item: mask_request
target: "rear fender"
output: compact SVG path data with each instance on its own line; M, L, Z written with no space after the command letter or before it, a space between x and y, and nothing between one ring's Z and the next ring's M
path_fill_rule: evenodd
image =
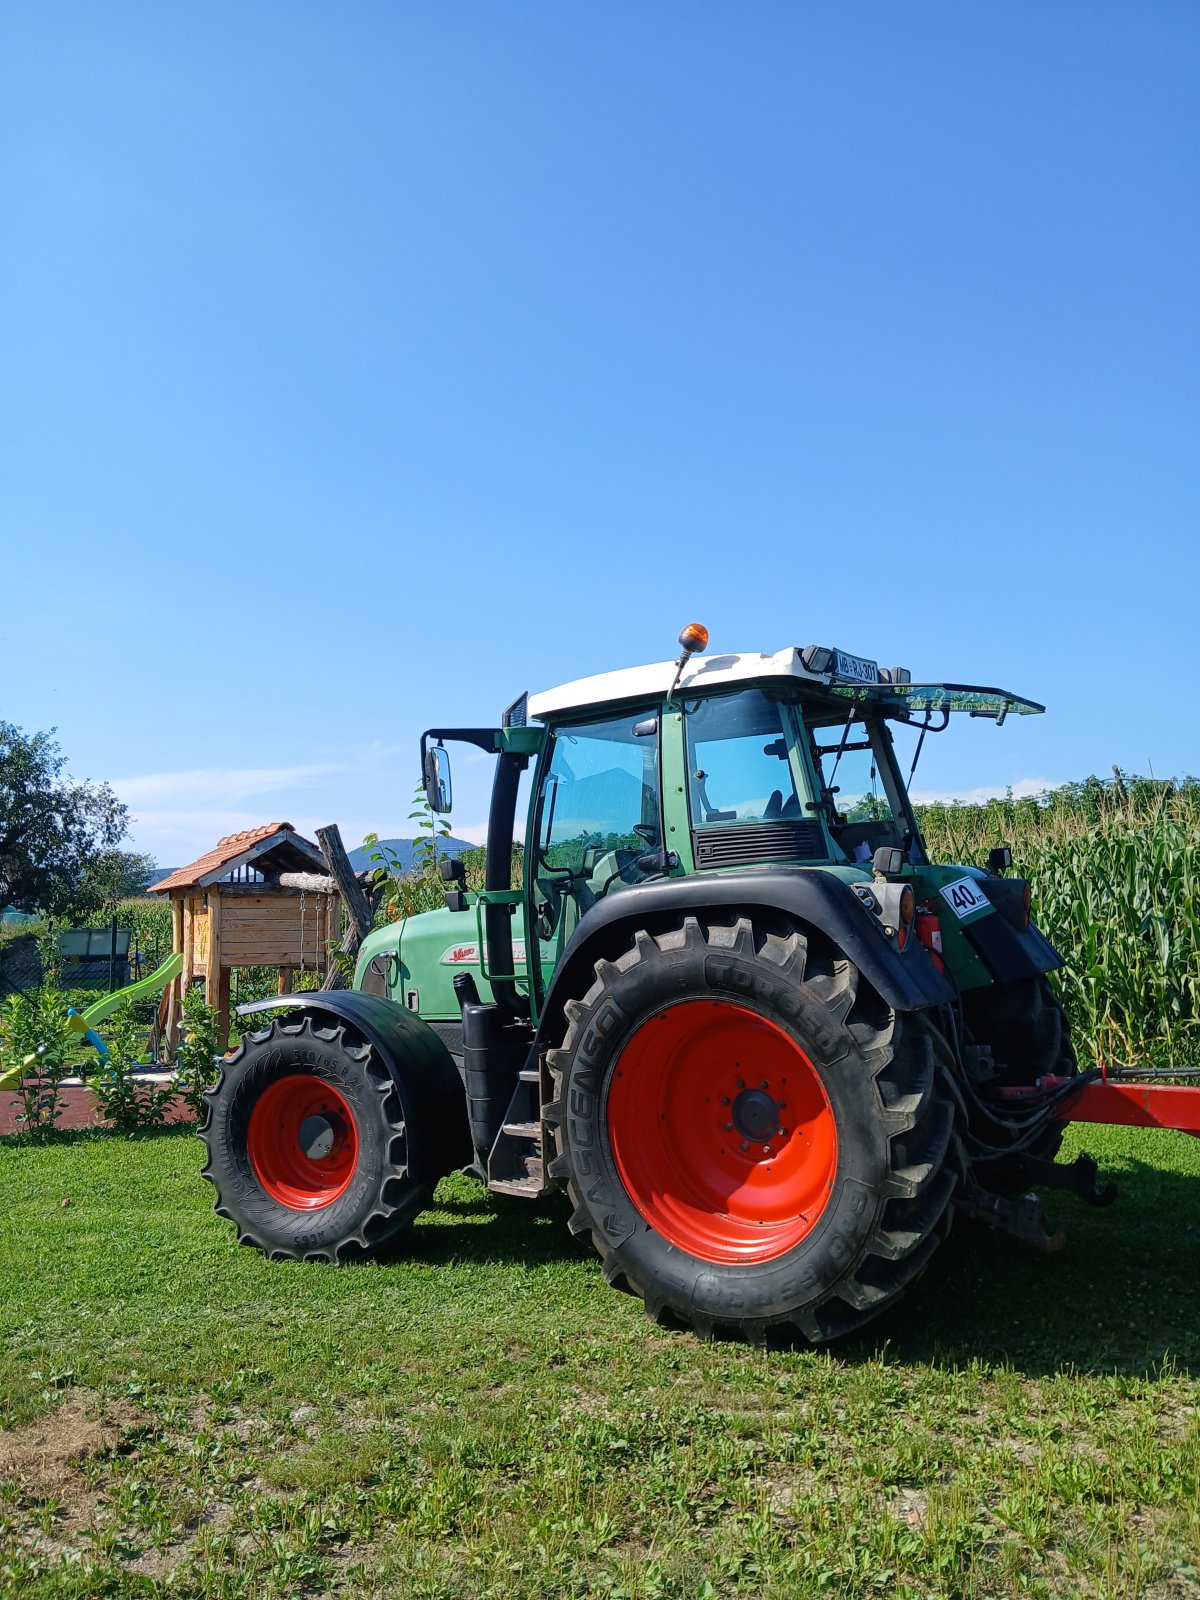
M654 881L606 897L580 919L547 990L539 1027L539 1043L559 1030L564 1002L587 991L595 961L627 947L637 930L689 914L770 911L821 932L835 944L894 1011L912 1011L953 1001L956 991L914 938L902 954L883 936L877 923L842 878L818 870L781 867Z
M310 991L251 1002L236 1009L240 1018L275 1012L308 1017L321 1026L345 1022L370 1045L389 1072L400 1096L413 1164L432 1173L467 1166L473 1157L462 1078L449 1052L433 1030L414 1013L386 998L355 991Z

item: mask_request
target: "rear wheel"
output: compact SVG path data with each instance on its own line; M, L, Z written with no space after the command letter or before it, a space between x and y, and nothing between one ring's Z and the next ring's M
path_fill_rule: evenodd
M728 924L689 918L667 933L640 933L619 960L597 962L594 983L580 1002L568 1002L566 1037L548 1059L558 1092L547 1111L556 1150L550 1173L564 1183L574 1203L572 1230L589 1234L603 1259L605 1279L640 1295L653 1318L683 1322L704 1335L722 1331L760 1339L774 1326L790 1326L816 1342L844 1334L886 1309L922 1271L949 1225L955 1108L937 1089L930 1035L920 1019L890 1012L841 957L811 949L793 926L767 927L744 917Z
M396 1083L372 1049L338 1026L323 1027L306 1017L292 1021L273 1021L266 1030L250 1035L222 1067L218 1082L207 1094L208 1109L200 1135L209 1153L202 1173L217 1190L216 1211L237 1223L239 1241L275 1256L341 1262L375 1252L408 1226L429 1201L433 1184L418 1179L412 1170L410 1134Z

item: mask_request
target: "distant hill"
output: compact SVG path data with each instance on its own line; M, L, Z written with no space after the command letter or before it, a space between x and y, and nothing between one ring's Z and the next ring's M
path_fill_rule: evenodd
M142 884L142 892L147 891L150 887L171 875L178 868L156 868L147 874Z
M361 846L348 852L349 859L356 874L371 869L381 864L369 859L373 851L383 852L394 858L397 870L404 874L414 869L414 854L418 841L400 838L381 839L376 846ZM437 841L440 855L457 857L464 852L478 848L475 844L452 836Z

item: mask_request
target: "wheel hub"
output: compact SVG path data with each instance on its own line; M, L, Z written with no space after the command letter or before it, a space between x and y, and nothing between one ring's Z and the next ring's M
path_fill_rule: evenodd
M298 1141L301 1149L308 1160L319 1161L328 1156L333 1146L335 1135L333 1124L328 1117L321 1115L312 1115L305 1118L298 1129Z
M816 1226L832 1195L837 1168L837 1126L821 1075L796 1038L762 1014L733 1000L697 997L671 1003L642 1023L625 1045L613 1069L607 1100L607 1133L620 1179L637 1210L667 1242L701 1260L744 1264L774 1260L788 1253Z
M270 1083L260 1095L250 1115L246 1133L247 1156L264 1191L281 1204L295 1210L315 1210L331 1204L347 1191L357 1169L359 1145L357 1125L349 1102L335 1085L305 1073L289 1074Z
M763 1088L747 1088L740 1091L732 1101L731 1115L734 1127L744 1140L760 1143L771 1140L780 1130L779 1108L774 1098Z

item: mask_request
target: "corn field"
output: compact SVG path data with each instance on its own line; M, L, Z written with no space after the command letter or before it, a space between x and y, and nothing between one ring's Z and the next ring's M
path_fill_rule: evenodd
M1200 784L1143 781L1118 777L1111 783L1072 784L1036 799L994 801L982 806L925 807L919 814L931 859L982 865L991 846L1009 844L1014 852L1013 872L1032 881L1035 920L1067 960L1055 979L1072 1021L1081 1063L1136 1062L1168 1069L1200 1057Z

